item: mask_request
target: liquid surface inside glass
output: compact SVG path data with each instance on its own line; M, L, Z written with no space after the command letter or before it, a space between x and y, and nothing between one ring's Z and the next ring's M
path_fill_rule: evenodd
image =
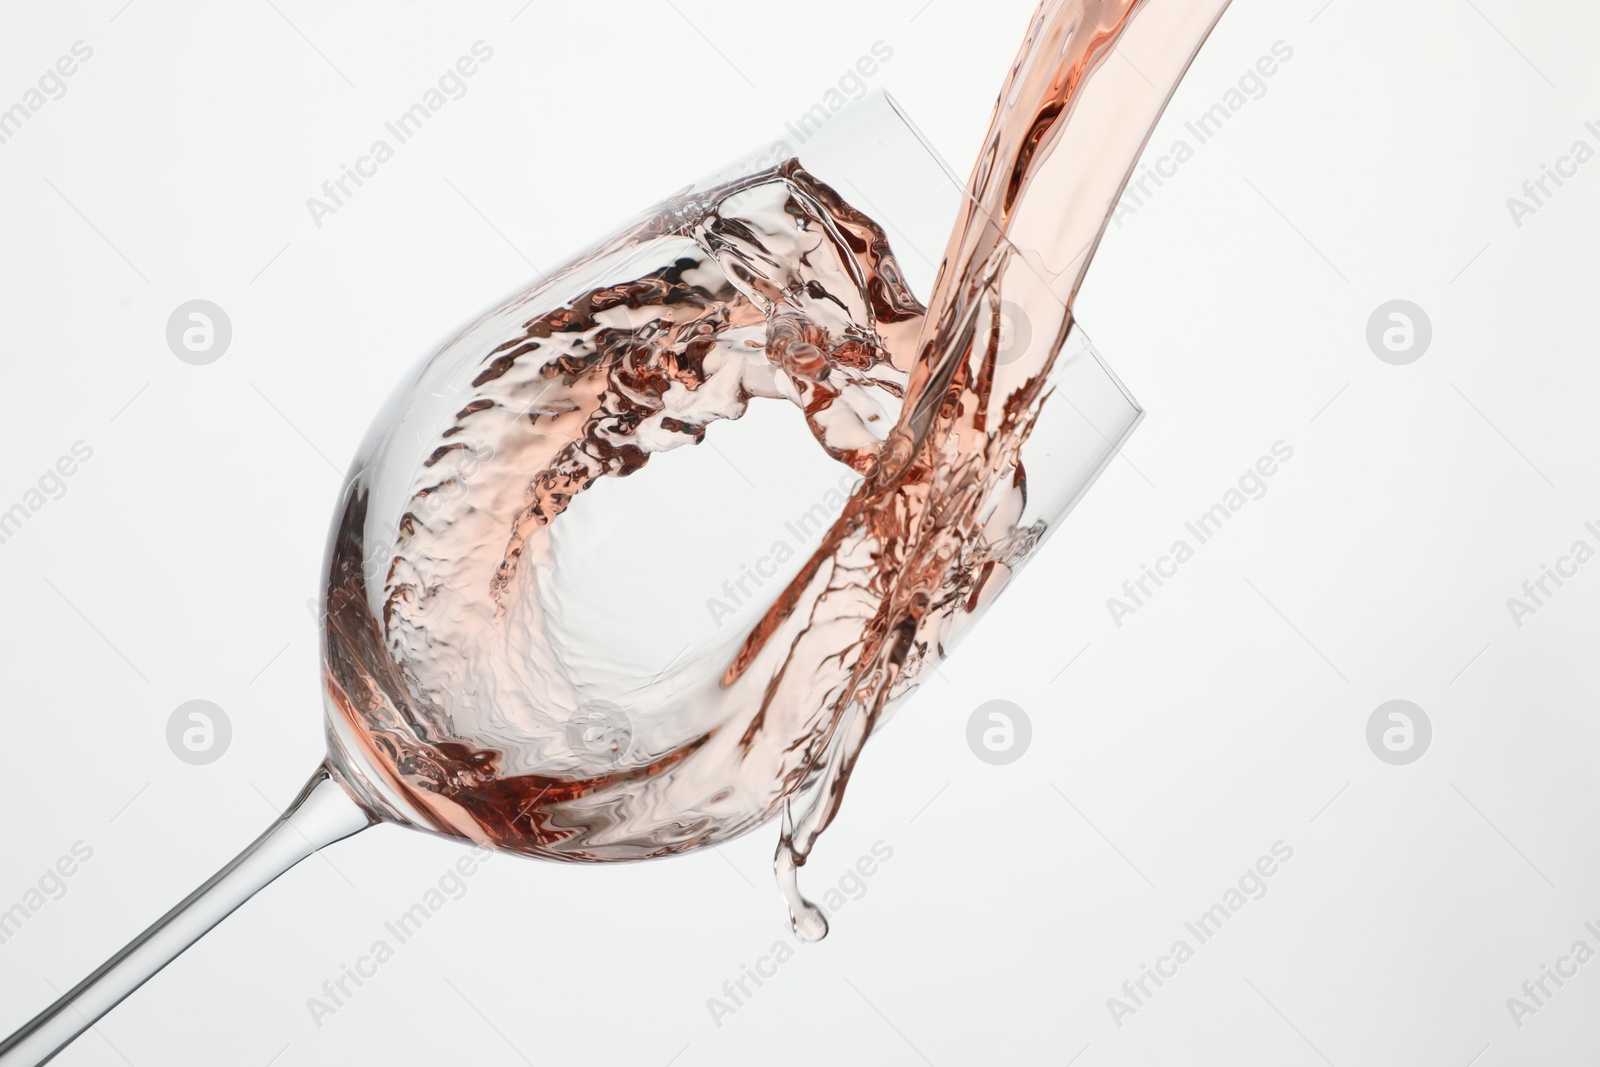
M726 838L767 819L808 770L851 683L875 595L866 538L838 520L897 422L923 308L905 284L882 229L792 160L767 172L677 199L546 286L496 311L428 365L417 388L449 392L452 410L442 422L379 445L382 457L426 451L404 496L357 477L332 547L327 612L329 686L349 731L336 734L389 777L383 785L434 827L548 859L613 860L663 855ZM740 510L754 506L767 517L749 544Z
M1151 126L1226 0L1046 0L1005 88L926 306L905 280L904 255L870 204L806 169L806 153L680 195L476 323L424 365L379 418L354 468L330 542L323 645L333 762L366 802L386 817L543 859L602 862L661 857L726 839L782 815L776 866L799 934L820 938L827 923L799 893L794 874L834 815L866 738L1018 571L1131 428L1139 412L1105 372L1067 376L1068 364L1096 366L1069 311L1084 270ZM1105 70L1118 44L1141 49L1139 81ZM1066 446L1065 425L1089 425L1099 442Z

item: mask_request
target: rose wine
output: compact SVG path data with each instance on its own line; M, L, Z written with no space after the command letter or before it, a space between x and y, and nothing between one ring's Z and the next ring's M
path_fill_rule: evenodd
M591 863L660 857L725 840L781 815L777 871L800 936L822 937L826 921L799 893L795 874L835 814L865 740L1015 575L1072 502L1070 458L1041 445L1055 423L1086 418L1059 373L1065 359L1093 359L1073 321L1073 300L1113 205L1166 101L1227 0L1045 0L1006 83L927 304L907 283L904 255L870 205L806 169L805 153L678 194L617 235L478 320L405 383L362 447L329 542L323 647L331 749L341 775L380 815L534 857ZM728 529L771 530L747 555ZM1095 428L1114 445L1138 413L1121 425ZM755 497L772 515L752 521Z

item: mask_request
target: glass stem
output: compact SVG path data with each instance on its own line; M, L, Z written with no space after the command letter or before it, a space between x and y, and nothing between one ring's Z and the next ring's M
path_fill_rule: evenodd
M263 887L318 850L373 825L376 820L361 808L322 764L293 803L263 834L216 874L66 994L0 1044L0 1067L35 1067L46 1062Z

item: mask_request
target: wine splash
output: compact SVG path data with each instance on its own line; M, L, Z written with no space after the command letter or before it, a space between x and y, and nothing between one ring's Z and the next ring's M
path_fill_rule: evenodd
M393 818L540 858L597 863L668 855L728 839L782 814L777 870L798 934L813 939L827 932L822 914L799 894L795 874L836 812L866 738L1007 583L1051 529L1044 517L1025 522L1030 494L1052 477L1024 455L1040 418L1073 400L1057 393L1051 374L1075 327L1071 303L1114 202L1171 90L1224 6L1223 0L1050 0L1040 8L1001 97L928 306L912 293L884 227L795 159L676 197L549 279L491 312L433 358L403 394L447 390L453 412L430 423L399 410L381 417L358 462L330 543L324 671L335 763L366 801ZM740 632L696 635L671 663L574 619L593 611L636 620L662 600L661 566L687 575L719 562L694 552L659 561L654 576L634 565L672 523L715 525L730 502L701 495L680 513L656 512L642 483L668 479L684 451L715 446L725 423L790 421L797 410L816 449L862 477L832 525ZM1002 360L1003 318L1020 312L1031 337ZM385 492L374 475L399 463L417 474L403 490ZM628 527L598 551L592 531L608 523Z

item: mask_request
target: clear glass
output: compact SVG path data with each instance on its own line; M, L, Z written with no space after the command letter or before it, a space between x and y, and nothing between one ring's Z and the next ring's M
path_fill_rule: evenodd
M370 808L416 827L542 858L590 863L667 855L727 839L767 822L806 777L837 727L855 651L830 647L836 671L798 655L770 655L804 619L775 621L784 598L817 562L904 413L901 400L941 248L964 191L885 93L836 116L797 152L784 143L703 181L469 327L399 389L358 454L328 558L326 684L332 760ZM1133 429L1140 413L1075 326L1047 384L1069 401L1046 406L1023 451L1031 488L1020 525L1051 531ZM1050 343L1014 312L1001 358ZM794 327L814 367L772 343L782 329ZM779 631L757 657L745 651L765 625ZM804 169L786 179L773 167L790 158Z
M670 855L725 840L782 816L775 866L798 934L820 938L827 923L797 890L795 874L836 810L862 744L992 601L1105 468L1141 413L1095 352L1069 309L1112 204L1164 104L1227 0L1044 0L1007 87L974 178L963 187L888 98L880 94L686 189L476 321L406 378L377 418L352 467L329 544L322 628L329 756L288 811L228 866L0 1047L0 1067L43 1063L267 883L316 850L384 820L537 858L603 863ZM1142 88L1091 78L1129 27L1142 33ZM1043 198L1017 194L1042 174L1057 179Z

